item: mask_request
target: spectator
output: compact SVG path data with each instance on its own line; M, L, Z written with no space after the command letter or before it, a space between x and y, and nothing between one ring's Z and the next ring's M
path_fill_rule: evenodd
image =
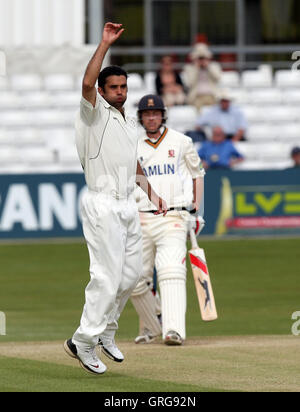
M196 122L196 130L204 133L203 127L208 126L212 127L212 126L217 124L221 126L225 134L227 139L231 139L233 141L237 141L246 140L245 136L247 128L248 127L246 118L244 114L241 109L236 106L232 104L232 98L229 92L224 90L218 95L218 103L210 108L201 115L199 117Z
M223 130L220 126L214 126L212 130L212 137L210 141L205 141L200 149L198 153L202 161L203 167L206 169L221 169L219 168L228 169L232 168L235 165L243 161L244 157L240 154L234 146L232 142L226 139L225 134Z
M160 65L160 69L156 76L156 90L158 95L163 99L165 106L169 107L175 105L181 105L185 103L186 97L182 80L179 73L175 69L173 65L174 63L172 56L165 56L161 58Z
M294 163L292 167L293 168L300 168L300 147L297 146L293 148L291 152L291 157Z
M220 80L222 72L221 67L218 63L212 61L212 54L206 44L202 43L199 43L195 45L191 54L192 62L184 66L183 75L184 82L188 90L187 103L195 106L199 111L203 106L216 104L216 96L218 89L218 84Z

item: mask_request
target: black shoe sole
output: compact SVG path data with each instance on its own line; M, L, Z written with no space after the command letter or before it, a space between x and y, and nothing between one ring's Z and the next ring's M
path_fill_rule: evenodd
M101 339L99 339L99 343L98 341L99 346L101 349L101 350L105 355L107 357L111 360L112 360L119 363L123 362L124 359L117 358L112 355L103 345Z
M78 359L79 360L77 356L77 350L75 345L73 344L71 339L65 341L63 346L65 351L70 357L74 359Z
M182 344L182 342L178 341L173 341L169 340L169 341L167 340L163 342L168 346L181 346Z
M65 351L71 358L76 359L78 360L81 367L87 372L94 375L102 375L105 371L101 373L99 373L95 372L82 362L77 355L77 350L75 345L73 344L71 339L65 341L63 346Z

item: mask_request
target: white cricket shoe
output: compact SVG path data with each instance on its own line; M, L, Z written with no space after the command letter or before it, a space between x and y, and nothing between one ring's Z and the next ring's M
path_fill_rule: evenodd
M152 342L158 337L153 335L152 335L150 331L146 328L144 328L143 333L143 334L136 337L135 339L135 343L138 344L147 344Z
M114 339L105 337L100 335L98 344L105 355L110 359L116 362L121 362L124 360L124 356L122 353L118 348L115 343Z
M95 348L87 347L82 347L77 346L73 343L71 339L64 341L64 348L67 354L74 359L78 359L81 367L90 373L99 375L104 373L108 369L105 365L97 356L95 352Z
M170 346L177 345L182 345L183 341L183 340L180 335L176 332L174 331L169 331L166 335L164 341L165 344Z

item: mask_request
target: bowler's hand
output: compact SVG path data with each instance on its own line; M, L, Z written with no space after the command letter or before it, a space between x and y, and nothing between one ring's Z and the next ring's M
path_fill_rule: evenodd
M106 23L103 30L102 41L108 44L109 45L113 44L117 39L121 36L125 29L123 27L122 29L122 24L120 24L108 22L109 23Z
M164 217L168 211L167 203L160 197L158 199L158 209L154 214L156 215L163 214Z

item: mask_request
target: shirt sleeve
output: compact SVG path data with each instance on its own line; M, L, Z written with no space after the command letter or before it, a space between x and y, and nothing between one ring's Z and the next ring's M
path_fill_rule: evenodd
M193 179L197 178L198 177L204 177L205 173L204 169L202 165L201 160L193 144L192 139L186 136L186 140L184 150L184 157L186 164L187 167Z
M243 112L241 110L237 109L236 112L236 120L237 128L240 129L246 130L248 127L247 121L245 116Z
M204 111L204 113L197 118L196 121L196 126L200 127L205 126L210 126L212 123L212 115L213 117L212 109L207 109L209 110Z
M97 92L95 107L88 101L83 97L81 98L80 105L80 117L83 122L88 126L90 126L95 123L98 119L99 117L100 103L98 94Z

